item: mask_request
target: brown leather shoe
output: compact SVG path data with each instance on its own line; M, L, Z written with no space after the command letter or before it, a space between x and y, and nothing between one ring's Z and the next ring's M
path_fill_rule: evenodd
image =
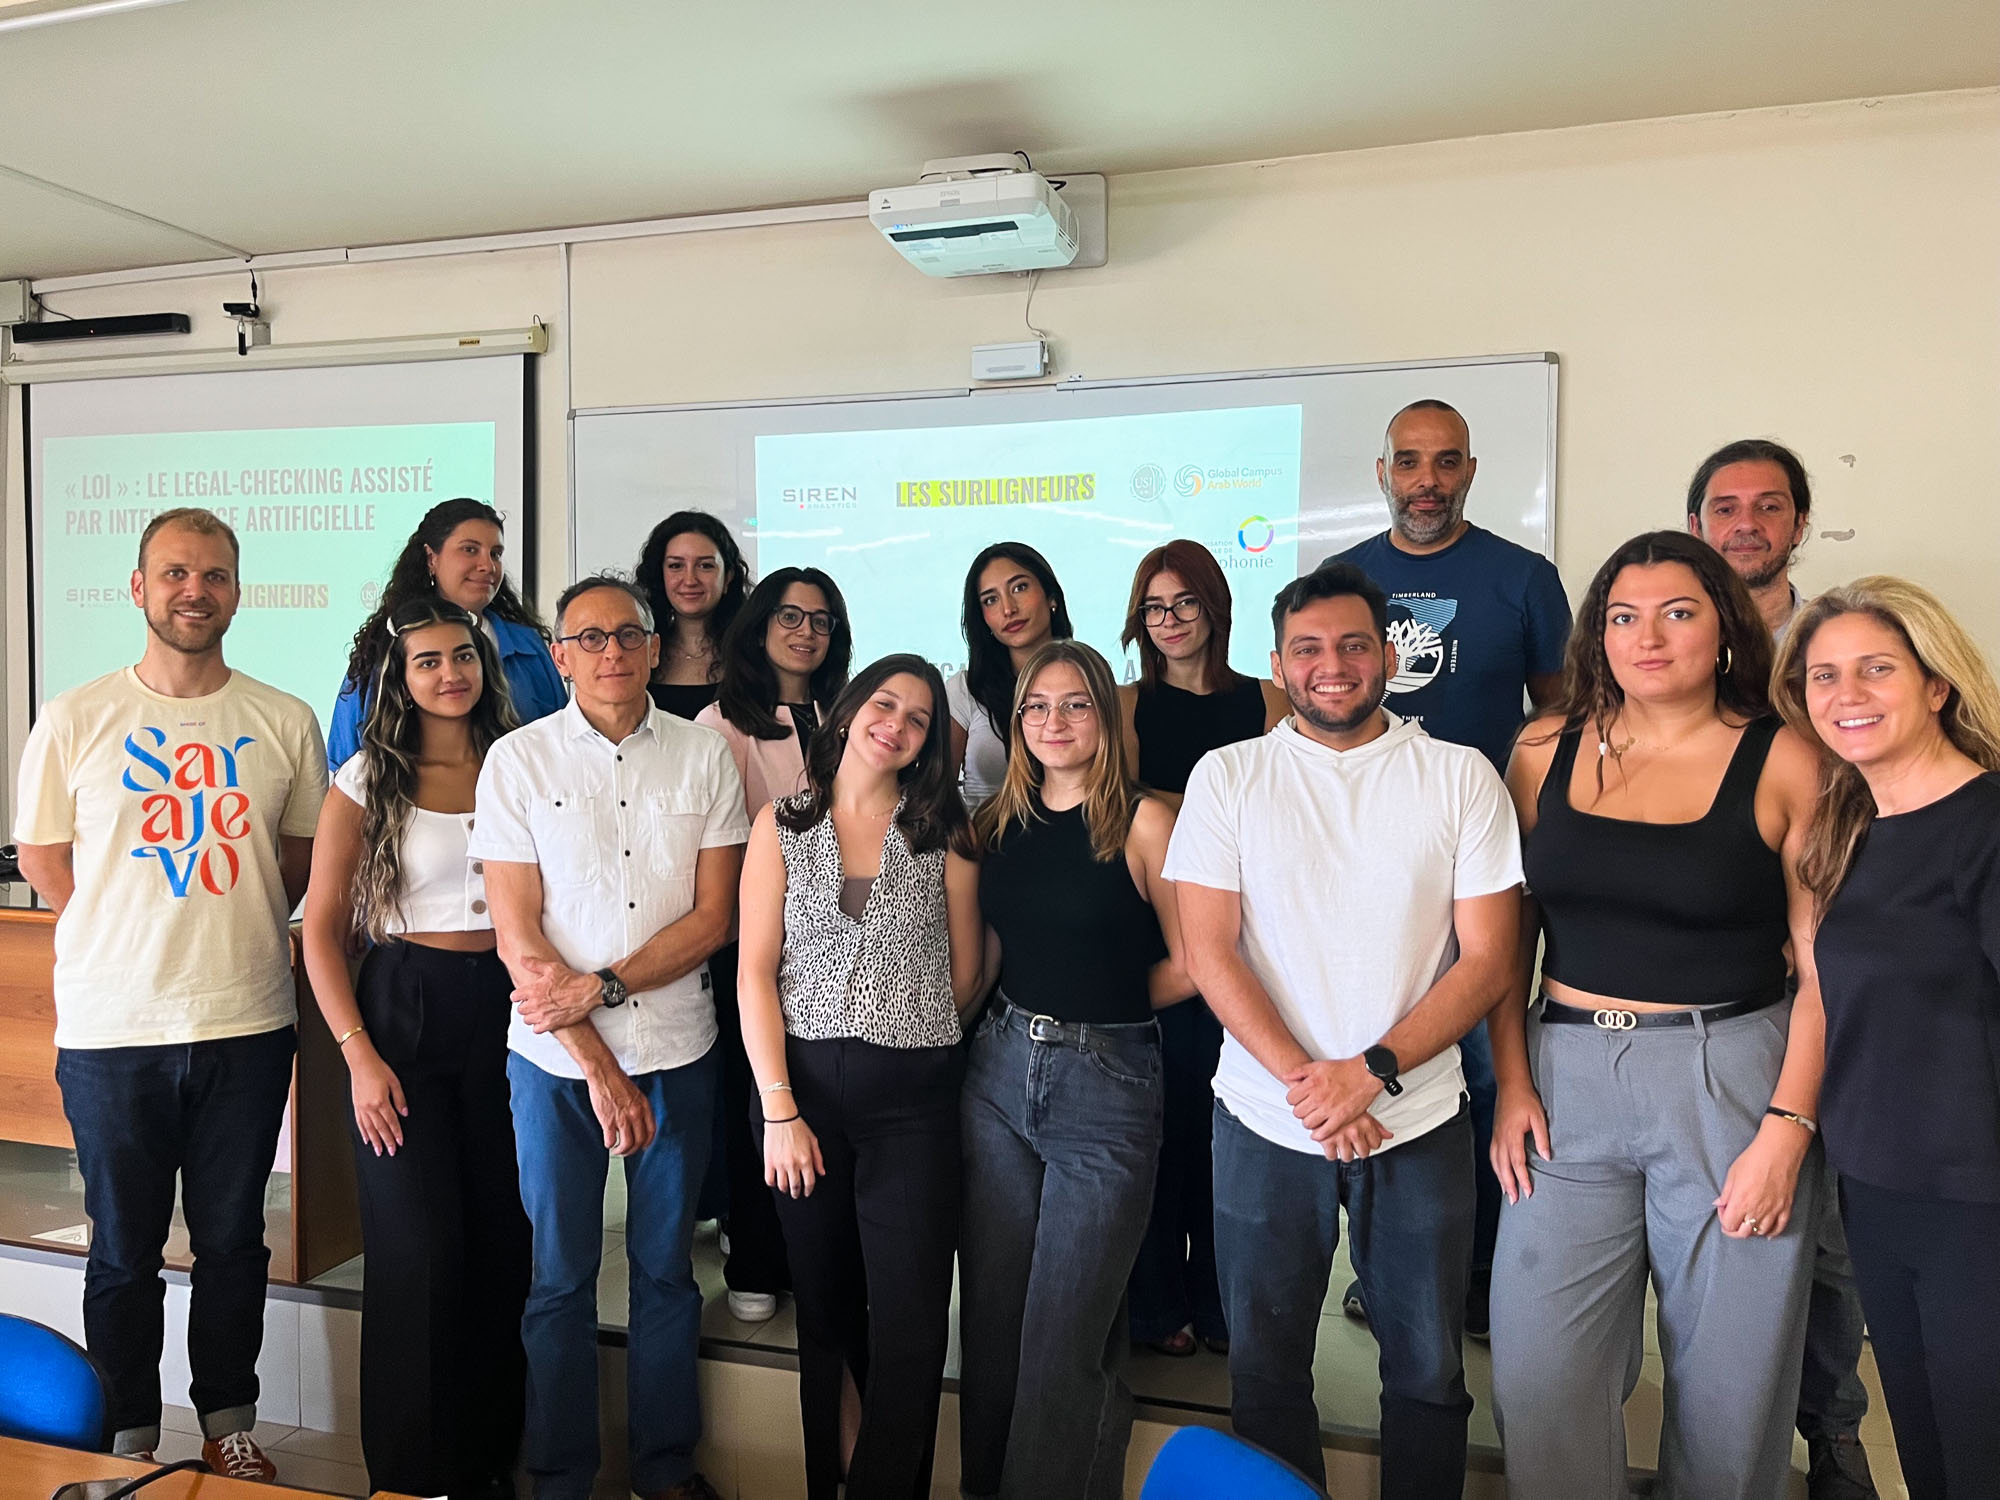
M720 1495L701 1473L697 1472L679 1484L665 1489L647 1493L641 1500L721 1500Z
M268 1482L276 1479L277 1467L265 1454L247 1431L240 1431L217 1438L209 1438L203 1443L202 1460L214 1474L225 1478Z

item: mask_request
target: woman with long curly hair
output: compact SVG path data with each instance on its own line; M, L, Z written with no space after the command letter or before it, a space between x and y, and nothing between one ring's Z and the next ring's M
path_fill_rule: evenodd
M372 1488L481 1497L507 1495L522 1430L525 1368L519 1325L528 1285L530 1235L519 1193L506 1061L512 982L497 953L480 867L466 856L476 783L487 750L515 725L494 645L469 612L437 595L419 595L384 620L358 753L340 767L318 823L304 917L304 953L315 996L349 1069L365 1257L361 1365L362 1441ZM350 981L348 955L369 943L356 980Z
M425 514L397 556L377 605L356 633L327 735L328 767L335 771L359 749L371 689L389 640L384 622L412 600L436 597L471 613L495 649L502 670L493 682L505 684L518 722L530 722L562 708L568 695L548 648L549 633L506 575L504 534L500 514L482 501L461 497L440 502Z
M1814 948L1824 1012L1825 1062L1819 1118L1839 1186L1841 1210L1906 1485L1913 1500L1992 1494L2000 1471L2000 1386L1992 1351L2000 1336L2000 1284L1993 1267L2000 1236L2000 689L1975 643L1932 594L1901 579L1873 575L1819 596L1794 621L1774 675L1774 694L1788 724L1823 743L1819 808L1800 867L1818 919Z
M1520 985L1499 1002L1490 1023L1499 1092L1491 1159L1505 1195L1491 1294L1494 1402L1515 1500L1609 1500L1626 1492L1625 1398L1635 1376L1649 1276L1656 1292L1664 1383L1661 1494L1705 1500L1764 1500L1784 1489L1799 1387L1820 1173L1809 1159L1821 1056L1809 906L1798 870L1814 808L1816 750L1770 712L1771 638L1743 582L1713 548L1682 532L1652 532L1622 545L1597 572L1577 613L1557 705L1520 732L1507 777L1523 832L1527 880ZM1538 934L1547 938L1539 999L1528 992ZM1787 1000L1787 939L1792 943L1800 1000Z
M661 646L649 691L658 708L690 721L716 699L723 672L723 642L748 593L749 572L734 536L719 518L700 510L680 510L666 517L649 532L633 575L648 600Z

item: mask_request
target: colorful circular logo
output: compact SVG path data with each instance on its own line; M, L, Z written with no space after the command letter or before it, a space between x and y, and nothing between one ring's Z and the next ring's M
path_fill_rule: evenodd
M1248 553L1262 553L1270 547L1275 539L1275 527L1263 515L1250 515L1240 523L1237 536L1239 548Z

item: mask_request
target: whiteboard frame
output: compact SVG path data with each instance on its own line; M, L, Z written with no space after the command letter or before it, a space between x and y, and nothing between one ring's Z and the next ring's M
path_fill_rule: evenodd
M1083 391L1354 374L1540 363L1547 367L1549 421L1544 443L1548 491L1542 553L1554 561L1558 512L1559 357L1553 350L1504 354L1096 379L1072 377L1054 383L999 387L966 387L801 397L758 398L678 403L603 406L570 410L566 423L572 469L567 525L571 582L575 581L578 553L577 520L579 509L574 473L575 425L578 418L646 414L669 414L745 409L810 407L853 404L883 404L905 401L978 396L1024 390Z

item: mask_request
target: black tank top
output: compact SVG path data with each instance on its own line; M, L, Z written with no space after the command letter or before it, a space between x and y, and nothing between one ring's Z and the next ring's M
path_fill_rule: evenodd
M1018 1007L1071 1023L1124 1024L1151 1019L1147 971L1167 953L1155 913L1136 889L1124 854L1104 863L1094 859L1082 807L1051 813L1037 805L1039 815L1006 830L998 848L987 851L980 865L980 908L1002 943L1001 989Z
M1764 841L1754 816L1757 785L1780 721L1765 717L1746 726L1707 814L1691 823L1655 824L1600 816L1573 809L1568 795L1582 731L1564 732L1539 792L1537 822L1525 841L1524 865L1528 886L1541 907L1547 938L1542 973L1558 982L1605 997L1667 1005L1702 1006L1768 998L1781 991L1786 980L1787 896L1781 859Z
M1139 745L1138 781L1149 788L1184 794L1191 771L1203 755L1222 746L1261 736L1265 726L1265 706L1260 682L1238 677L1233 686L1211 694L1194 694L1161 682L1149 688L1141 684L1135 699L1134 722Z
M717 683L677 684L653 682L648 685L648 690L654 704L667 713L691 721L716 699L719 689Z

